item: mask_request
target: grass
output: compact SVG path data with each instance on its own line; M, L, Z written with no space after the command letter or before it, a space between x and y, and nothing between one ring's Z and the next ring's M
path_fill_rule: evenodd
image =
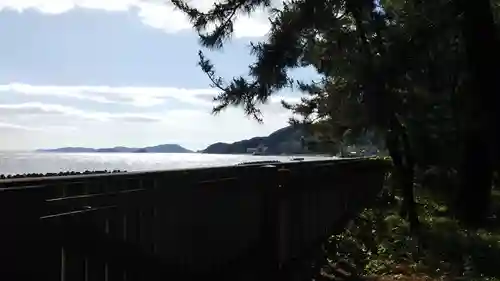
M390 200L381 197L374 208L364 210L358 218L353 221L343 233L331 237L330 241L325 246L326 258L323 262L321 273L322 279L333 279L339 267L334 264L339 261L346 261L355 267L357 272L364 276L370 276L364 278L344 277L339 279L350 280L378 280L382 281L403 280L500 280L500 228L491 227L487 229L467 229L461 226L459 222L444 215L446 206L429 194L419 194L417 198L421 223L421 228L418 235L411 235L407 222L397 215L399 200ZM493 196L495 202L500 206L500 193Z

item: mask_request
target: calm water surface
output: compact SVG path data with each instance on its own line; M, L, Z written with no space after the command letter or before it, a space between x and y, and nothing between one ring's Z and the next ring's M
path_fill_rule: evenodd
M0 152L0 174L42 173L68 171L103 170L112 170L116 169L130 171L159 170L182 168L203 167L232 165L248 161L258 161L269 160L290 161L291 156L269 156L204 154L192 153L185 154L167 153L158 154L124 153L46 153L24 152ZM322 159L326 157L316 156L299 156L307 160Z

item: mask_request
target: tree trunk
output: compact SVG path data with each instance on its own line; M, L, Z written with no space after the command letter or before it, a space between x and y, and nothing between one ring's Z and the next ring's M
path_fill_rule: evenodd
M381 76L381 72L374 69L373 56L361 18L362 7L357 7L353 6L350 11L353 15L361 44L361 51L364 55L366 59L366 66L362 81L365 81L364 90L364 97L370 117L377 125L387 129L386 144L394 165L396 180L397 184L402 191L403 201L401 212L402 216L408 219L410 223L410 227L412 231L417 230L419 225L418 217L415 206L413 187L414 177L414 161L412 154L406 129L398 120L396 114L385 87L384 80ZM379 51L383 52L383 47L379 45Z
M387 134L387 146L390 155L393 161L396 179L396 183L398 184L403 196L403 203L400 211L400 215L408 220L410 224L410 230L413 232L418 231L419 225L419 221L414 198L414 181L415 165L408 137L405 129L395 116L392 116L390 124L390 128Z
M463 16L462 23L462 31L465 43L467 59L470 77L468 93L464 98L465 109L463 149L461 171L461 181L457 199L457 215L469 223L479 223L489 214L493 169L493 161L498 161L498 151L496 147L499 139L498 134L499 130L497 121L499 117L497 113L499 102L499 86L496 81L500 75L500 71L498 67L500 46L497 36L497 32L489 0L477 0L473 2L465 0L455 0L458 14Z
M464 147L461 171L461 180L455 208L455 213L462 221L472 225L481 225L489 214L490 210L491 187L493 178L493 168L490 159L490 154L481 148L487 147L489 141L474 134L469 133L464 141Z

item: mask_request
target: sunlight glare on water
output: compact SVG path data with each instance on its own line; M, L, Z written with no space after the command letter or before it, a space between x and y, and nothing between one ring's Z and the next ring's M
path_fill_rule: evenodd
M242 162L272 160L289 161L293 156L266 156L215 154L187 153L114 153L44 153L22 152L0 152L0 174L44 173L54 173L66 171L74 171L81 172L87 170L121 170L130 171L163 170L185 168L206 167L234 165ZM319 156L299 156L306 160L325 159L325 157Z

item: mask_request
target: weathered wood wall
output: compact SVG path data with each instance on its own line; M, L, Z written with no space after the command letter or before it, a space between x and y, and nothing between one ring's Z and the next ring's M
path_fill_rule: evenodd
M278 163L271 165L249 165L201 169L19 179L0 180L0 256L2 263L0 274L10 280L144 280L189 279L216 273L238 274L246 271L255 274L277 271L281 266L289 266L304 257L372 200L381 189L387 165L379 160L350 159L342 160L289 163Z

